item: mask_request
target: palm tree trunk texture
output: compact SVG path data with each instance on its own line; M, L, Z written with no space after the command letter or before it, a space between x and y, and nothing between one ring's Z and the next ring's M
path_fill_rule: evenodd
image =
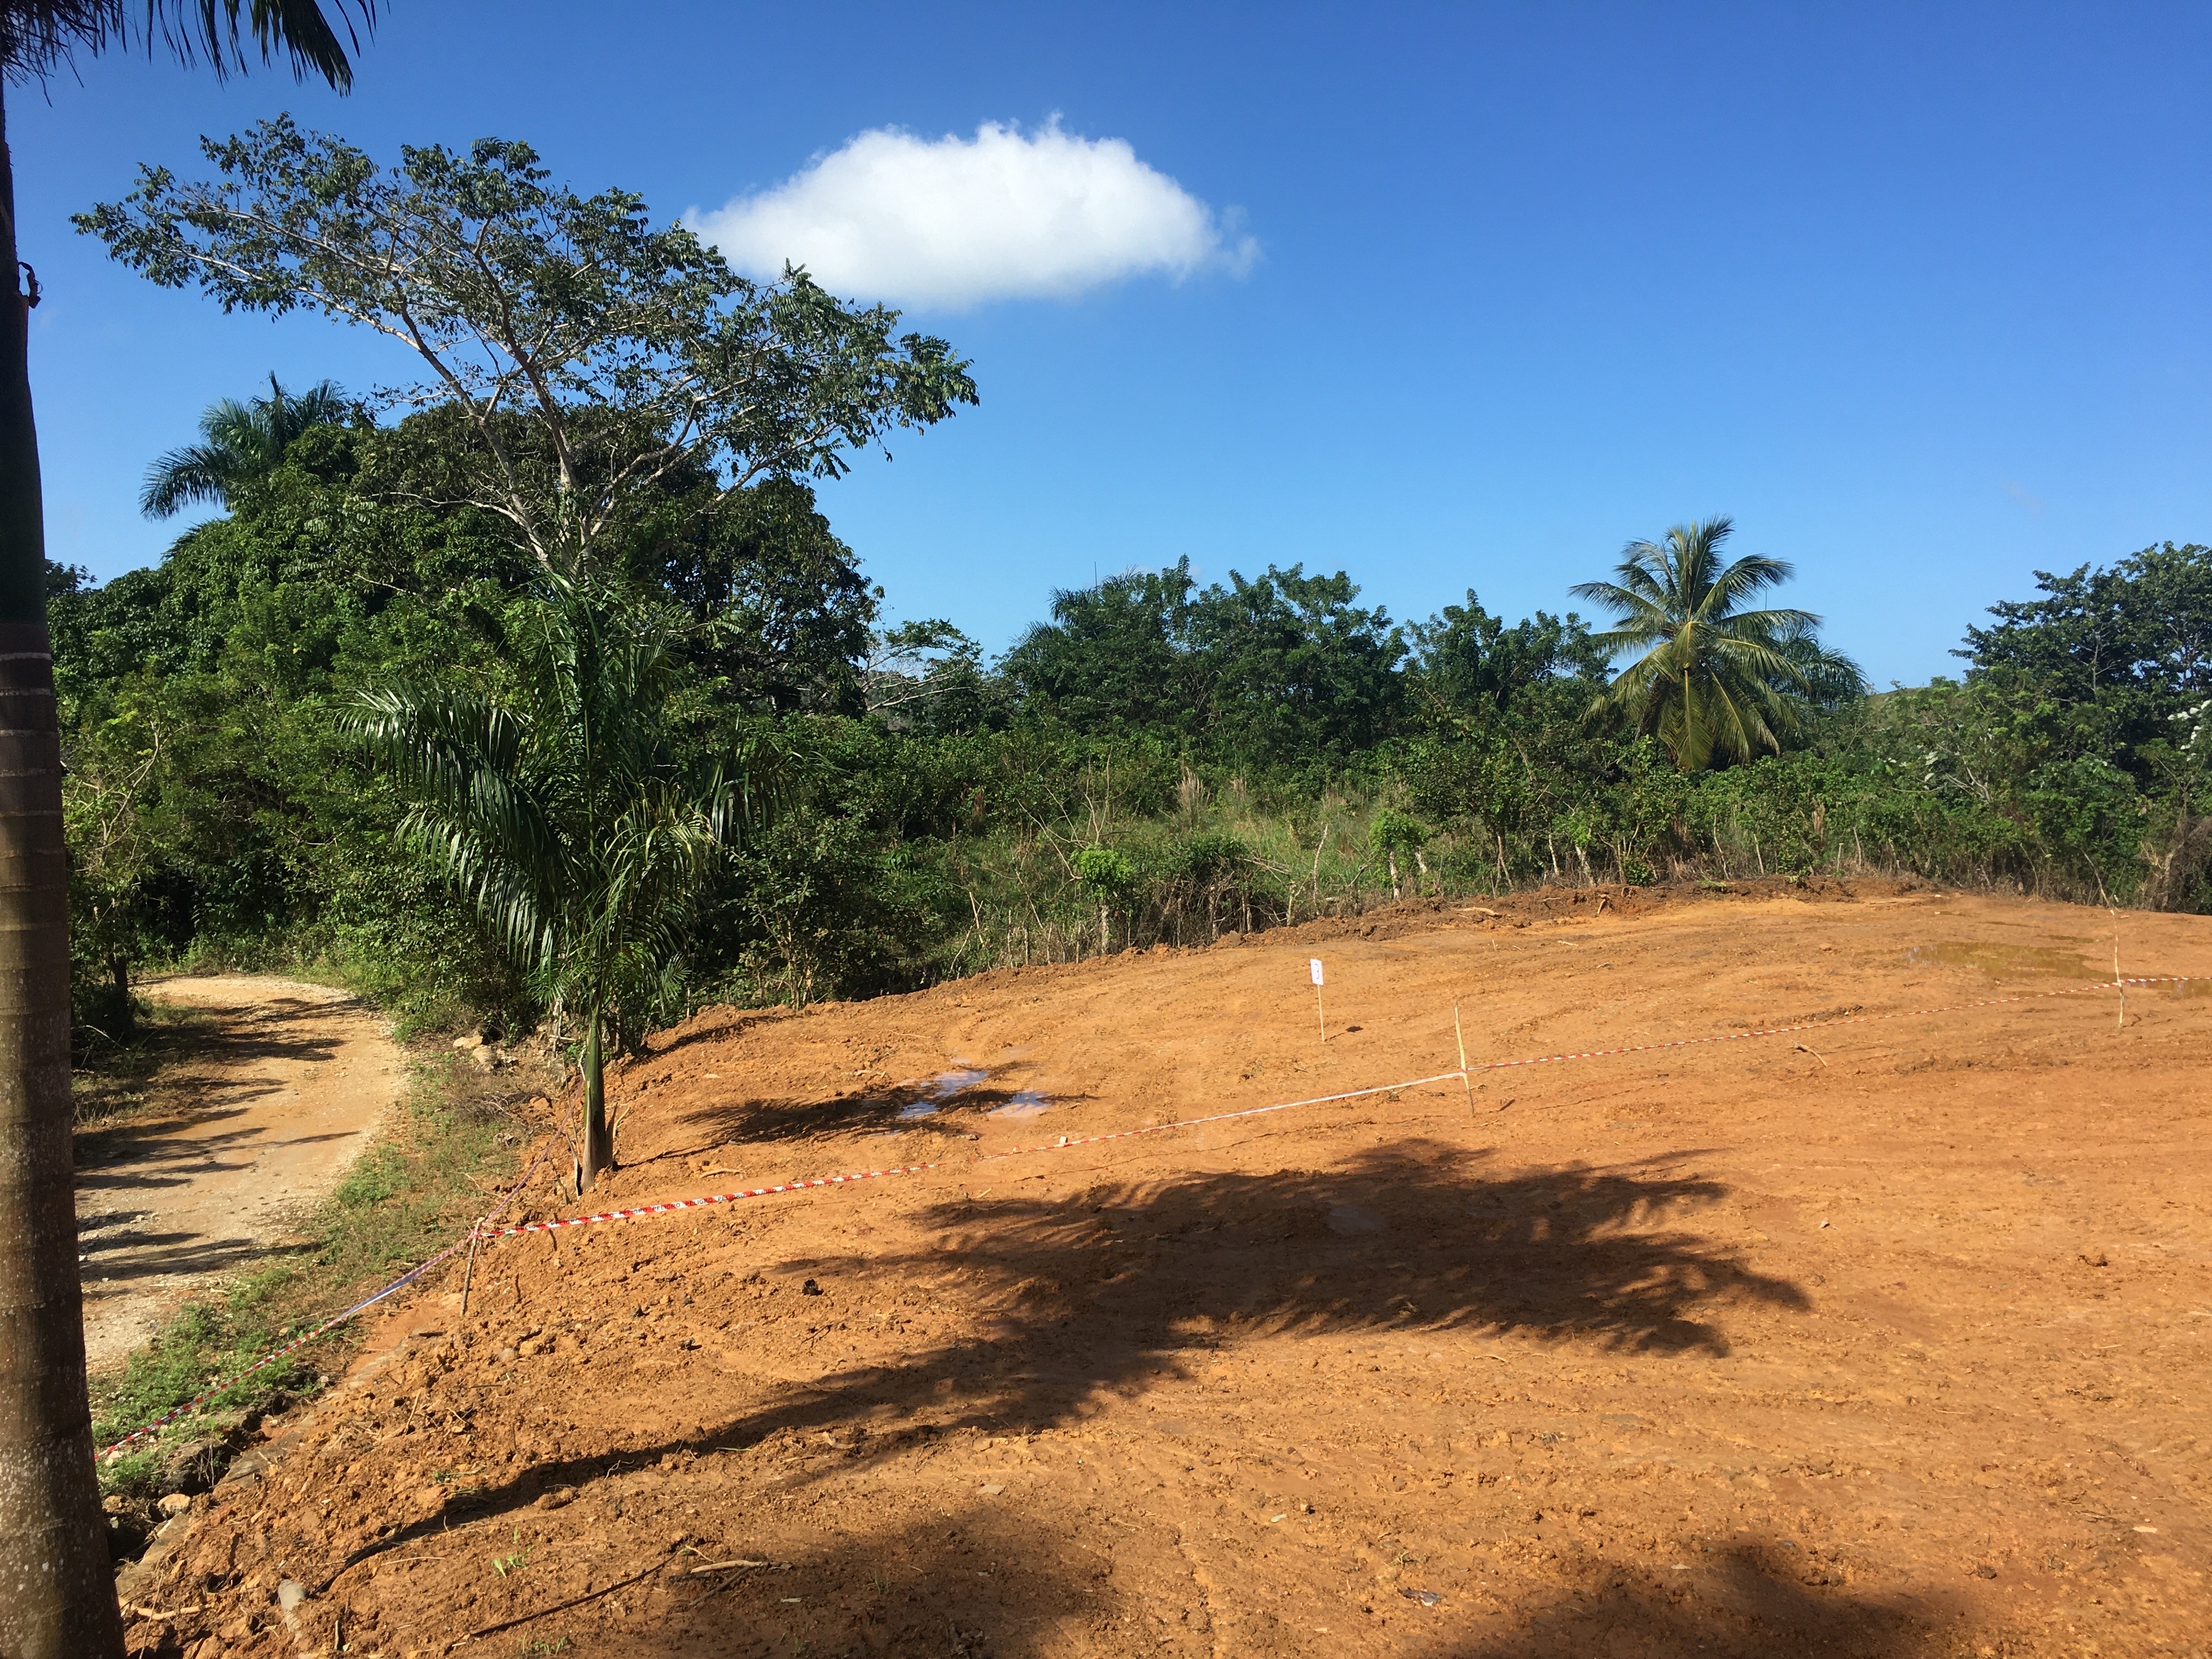
M589 1017L583 1061L584 1084L584 1113L579 1183L580 1191L591 1190L599 1174L613 1166L611 1141L605 1114L601 1012L595 1009Z
M40 468L27 368L28 298L20 285L11 161L5 143L4 92L0 95L0 1652L13 1659L94 1659L122 1654L122 1631L97 1483L87 1391L76 1226L69 1062L70 999L66 854L62 829L61 764L46 614Z

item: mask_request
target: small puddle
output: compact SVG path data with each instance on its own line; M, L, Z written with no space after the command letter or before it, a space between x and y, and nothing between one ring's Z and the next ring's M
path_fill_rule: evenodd
M962 1067L939 1074L927 1087L922 1097L901 1109L896 1116L901 1120L911 1121L936 1115L940 1107L962 1091L986 1079L988 1073L980 1068Z
M1015 1093L1007 1103L994 1109L988 1115L995 1117L1015 1119L1034 1118L1049 1109L1050 1103L1047 1097L1034 1091L1021 1091Z
M2009 973L2047 973L2080 978L2102 978L2104 973L2086 961L2079 952L2052 947L1972 941L1950 941L1911 946L1905 954L1907 966L1924 966L1935 963L1975 968L1991 976Z

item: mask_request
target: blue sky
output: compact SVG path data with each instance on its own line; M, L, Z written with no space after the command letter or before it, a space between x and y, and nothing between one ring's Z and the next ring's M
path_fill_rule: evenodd
M1075 295L909 309L973 358L984 402L823 492L829 514L903 617L945 615L998 649L1066 586L1186 555L1208 577L1274 562L1347 571L1396 617L1424 617L1470 587L1505 614L1565 607L1568 585L1605 572L1625 539L1717 511L1736 517L1738 548L1795 561L1794 593L1881 683L1924 681L1988 603L2030 591L2032 574L2212 532L2212 134L2202 119L2212 11L2192 6L1071 7L434 5L396 0L343 100L276 71L227 82L120 55L9 99L23 249L46 286L33 343L52 555L106 575L157 559L177 528L137 518L138 477L214 398L331 375L358 389L407 372L369 340L318 320L232 317L111 266L66 216L125 191L140 161L198 171L196 141L282 109L395 160L398 143L521 137L578 186L635 188L667 217L772 189L866 131L972 137L988 121L1112 140L1257 244L1257 258L1102 283Z

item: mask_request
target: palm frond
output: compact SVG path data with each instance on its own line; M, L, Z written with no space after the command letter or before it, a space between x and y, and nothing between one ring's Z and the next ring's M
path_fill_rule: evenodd
M731 846L781 805L791 782L785 758L762 735L744 738L702 777L679 763L675 720L686 671L670 644L675 634L656 607L588 573L547 577L540 599L526 606L507 635L515 690L503 701L447 688L391 685L362 696L347 717L362 750L410 802L402 839L470 898L492 933L550 994L582 1012L633 1006L640 985L656 982L678 951L715 869Z
M480 697L449 690L399 685L363 692L347 719L351 732L373 760L414 799L401 830L401 839L446 873L477 907L501 941L526 966L535 966L559 947L558 896L566 885L567 850L523 759L526 728L510 712Z
M1786 561L1757 556L1744 556L1712 577L1697 599L1698 614L1717 619L1734 616L1742 601L1765 588L1779 586L1792 578L1795 570Z
M227 482L229 471L227 458L210 445L184 446L163 454L149 465L143 481L140 504L143 515L157 519L172 517L187 507L208 501L227 507L228 500Z
M349 89L353 75L348 48L358 52L362 32L374 30L378 0L331 0L338 27L335 27L318 0L148 0L146 32L149 51L155 31L169 51L187 67L204 56L218 80L247 67L246 42L249 38L265 65L282 55L289 60L295 79L304 80L311 71L340 91ZM358 28L352 14L361 14Z
M9 81L44 77L58 68L74 61L76 54L96 55L122 33L128 12L122 0L10 0L0 7L0 64Z
M0 68L10 80L44 77L82 55L94 56L138 34L150 54L157 41L186 67L204 58L218 80L246 68L249 40L265 65L282 55L289 58L296 79L313 72L339 90L350 88L352 72L349 50L358 52L362 33L374 32L379 0L330 0L336 25L317 0L146 0L141 24L134 0L8 0L0 5Z
M336 382L326 380L298 395L288 394L272 374L270 397L245 403L225 398L208 406L198 422L204 442L169 451L149 465L142 487L141 509L148 517L169 517L186 506L208 501L228 507L239 489L268 475L282 464L289 445L313 426L341 423L352 416L353 408Z

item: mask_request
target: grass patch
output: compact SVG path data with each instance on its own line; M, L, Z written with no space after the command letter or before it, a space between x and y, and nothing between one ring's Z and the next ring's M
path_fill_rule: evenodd
M104 1445L187 1401L274 1347L297 1336L463 1234L514 1171L526 1131L512 1108L533 1091L514 1076L486 1076L444 1054L418 1058L407 1096L381 1138L359 1158L308 1224L308 1246L288 1261L264 1267L184 1307L149 1346L92 1383L95 1443ZM263 1416L318 1393L339 1370L356 1335L343 1326L322 1340L254 1373L101 1467L102 1492L142 1507L167 1492L205 1490Z

